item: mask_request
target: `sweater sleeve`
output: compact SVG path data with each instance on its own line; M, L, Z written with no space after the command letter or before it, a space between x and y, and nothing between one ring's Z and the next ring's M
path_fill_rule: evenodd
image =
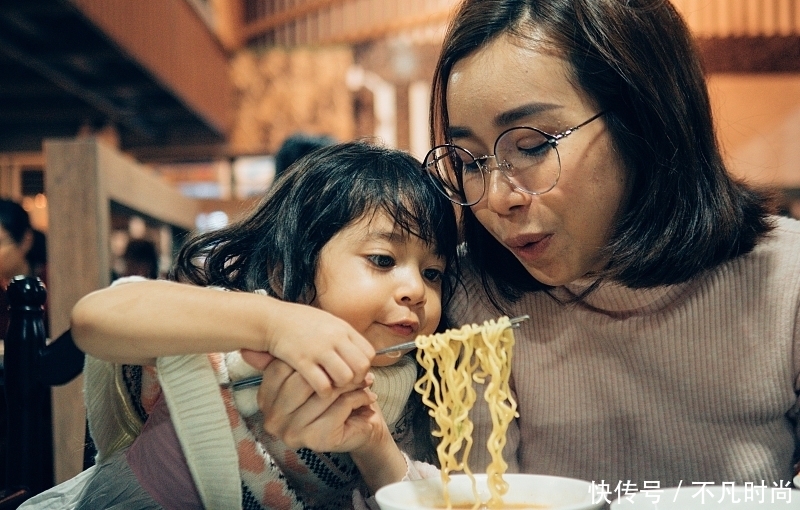
M793 355L793 363L795 380L794 381L794 388L797 395L797 401L789 413L795 428L795 435L796 441L800 436L800 306L798 306L795 316L793 339L793 344L794 348ZM794 476L792 482L795 488L800 488L800 461L797 461L793 468L793 472Z
M347 507L353 492L361 483L361 475L350 456L345 453L319 453L306 448L292 450L276 438L265 433L260 438L260 442L282 473L287 483L297 494L304 504L311 507L342 508Z
M260 456L255 451L251 452L254 465L261 464L265 465L267 471L274 470L280 474L280 481L284 490L293 493L304 505L312 507L344 508L349 506L351 494L361 481L360 473L347 453L318 453L306 448L294 450L287 447L282 441L266 432L263 427L263 413L259 410L257 400L258 387L250 387L233 391L229 388L223 389L223 395L229 395L230 402L238 415L242 418L244 427L240 430L242 437L252 437L252 443L246 438L243 443L263 452ZM224 353L222 358L223 362L216 368L223 374L223 378L232 381L242 380L260 373L243 360L239 351Z

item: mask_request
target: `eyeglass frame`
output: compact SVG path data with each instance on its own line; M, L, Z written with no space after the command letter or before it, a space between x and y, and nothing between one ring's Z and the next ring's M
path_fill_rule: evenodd
M607 113L607 110L603 110L575 126L558 133L552 134L531 126L515 126L507 129L500 133L494 142L493 154L475 157L472 152L456 144L448 143L438 145L429 150L423 160L423 168L429 176L437 184L437 189L452 202L464 206L471 206L477 204L486 195L487 183L492 171L487 163L490 158L494 158L497 168L511 185L517 190L527 194L536 196L545 194L555 188L560 179L561 171L561 165L560 156L556 148L559 142L571 134ZM528 190L517 184L507 172L513 171L512 165L505 160L501 161L496 157L497 145L501 138L509 132L520 129L529 129L537 132L543 136L552 149L556 151L556 156L558 160L559 169L555 180L549 188L543 191L534 191ZM481 194L475 201L467 201L465 193L463 189L457 191L465 198L461 201L457 201L444 190L448 187L442 182L442 179L429 170L427 162L429 158L434 152L443 149L453 148L463 151L473 158L479 169L483 178L484 186Z

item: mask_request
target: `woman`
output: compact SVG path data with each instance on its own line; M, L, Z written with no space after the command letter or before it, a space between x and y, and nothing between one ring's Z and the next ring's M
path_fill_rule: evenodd
M465 285L449 310L454 324L477 322L501 314L532 316L517 332L512 374L520 414L509 430L505 455L511 470L583 478L604 485L611 498L646 488L725 482L786 487L792 478L795 453L800 367L798 317L800 298L800 223L771 215L770 196L734 181L726 172L715 137L703 73L688 28L667 0L465 0L450 24L435 73L431 114L435 146L424 162L452 200L462 205L466 246ZM261 392L278 395L261 408L272 418L271 432L302 431L298 411L279 408L283 389L265 382ZM484 444L491 427L486 409L476 409L475 445ZM479 472L489 463L485 450L473 447L470 467ZM281 366L267 366L267 376Z
M31 225L29 215L21 205L11 200L0 199L0 285L3 291L0 295L0 330L4 336L8 326L7 302L5 295L5 290L12 278L18 275L31 276L37 276L45 280L46 248L44 234L33 229Z
M688 30L673 6L666 0L507 0L499 1L467 0L448 30L434 80L432 122L436 143L462 147L445 152L458 157L432 165L443 150L433 151L426 162L445 179L451 199L463 204L467 257L474 271L466 273L467 289L457 300L452 318L458 323L503 312L532 315L519 332L513 371L520 416L510 437L507 456L516 470L584 478L614 487L643 488L647 481L665 487L696 482L789 484L795 459L797 397L800 356L796 356L798 306L800 295L800 224L770 216L769 197L732 180L726 172L715 137L703 73ZM478 445L490 428L485 412L478 412ZM487 462L476 454L476 467Z
M32 276L38 276L45 280L46 249L44 235L32 228L29 216L22 206L12 200L0 199L0 345L7 332L10 319L6 289L11 280L17 275ZM6 419L0 419L0 452L5 459L6 447ZM5 392L0 390L0 409L6 410ZM0 480L5 480L6 462L0 462ZM2 367L0 363L0 376L2 376ZM44 324L47 328L47 319Z

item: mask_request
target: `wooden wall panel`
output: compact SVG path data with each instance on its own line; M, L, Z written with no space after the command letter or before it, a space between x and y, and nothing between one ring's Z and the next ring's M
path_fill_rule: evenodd
M231 150L237 154L263 154L275 153L285 138L297 131L330 135L341 141L352 139L354 131L353 98L347 86L346 73L353 63L353 50L344 46L321 48L275 48L262 52L242 50L232 60L231 71L238 95L236 117L230 139Z

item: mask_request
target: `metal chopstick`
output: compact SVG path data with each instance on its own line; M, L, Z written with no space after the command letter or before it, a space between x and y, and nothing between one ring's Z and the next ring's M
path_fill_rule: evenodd
M259 386L262 380L262 375L258 375L222 384L223 387L228 387L233 390L237 390L249 387ZM416 347L415 341L411 341L376 351L376 355L380 355L399 351L412 349ZM518 327L520 323L530 318L529 315L522 315L510 319L511 327Z
M399 344L386 348L376 351L376 355L380 355L390 353L397 351L412 349L416 347L415 341L411 341L405 343ZM516 317L510 319L511 327L518 327L519 323L529 319L529 315L524 315Z

